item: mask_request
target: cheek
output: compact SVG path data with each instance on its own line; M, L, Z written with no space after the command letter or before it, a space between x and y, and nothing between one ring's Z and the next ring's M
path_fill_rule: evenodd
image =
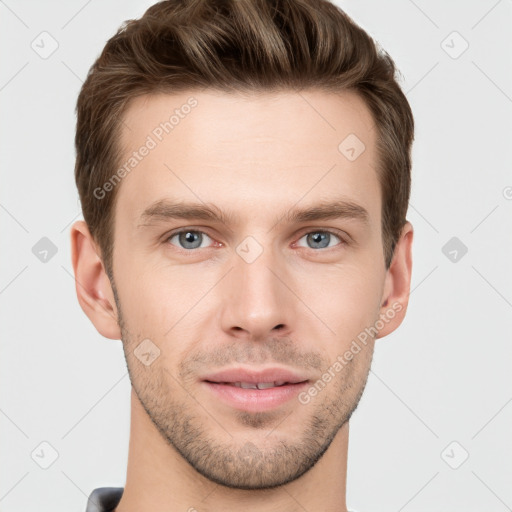
M126 323L135 331L140 332L144 337L162 339L165 334L183 314L182 310L184 301L188 302L186 298L188 294L183 287L184 285L177 269L165 269L152 267L143 262L134 259L119 266L118 282L117 286Z
M154 342L160 350L159 364L171 368L190 351L197 349L200 338L197 334L210 312L218 309L211 301L212 294L207 293L213 288L219 279L218 275L211 269L172 264L160 261L154 264L135 258L124 267L125 274L118 273L123 287L119 291L126 324L132 333L137 333L137 341L148 338Z
M330 333L337 341L338 346L348 344L362 331L373 323L378 316L378 310L381 282L379 278L366 267L352 266L345 265L322 275L316 275L303 284L304 301L322 320L330 329Z

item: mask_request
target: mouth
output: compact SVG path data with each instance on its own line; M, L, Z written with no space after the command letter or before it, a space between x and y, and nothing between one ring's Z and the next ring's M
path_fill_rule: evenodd
M223 385L232 386L244 389L257 389L259 390L268 389L290 385L300 384L308 381L290 382L283 381L263 382L233 382L218 382L206 380L205 382L208 382L212 384L218 384Z
M296 382L277 381L267 382L246 382L242 381L230 382L218 382L206 380L201 382L210 396L209 398L210 402L226 405L230 408L241 411L253 413L278 410L286 406L290 407L294 404L299 405L298 394L306 389L309 384L308 380Z
M272 367L261 367L239 366L224 369L202 377L201 384L214 402L219 402L238 410L257 412L276 409L290 403L293 398L301 391L306 388L311 380L309 375L302 374L290 368L276 366Z

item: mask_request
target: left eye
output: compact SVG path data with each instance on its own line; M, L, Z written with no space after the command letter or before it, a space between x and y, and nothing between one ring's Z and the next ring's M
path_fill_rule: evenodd
M342 244L344 242L339 236L332 232L328 231L311 231L303 236L300 240L306 238L307 242L311 244L313 249L323 249L329 247L333 237L337 238Z
M179 243L179 247L183 249L190 250L201 248L205 238L211 240L207 234L201 231L195 230L183 230L173 234L166 239L170 242L173 239L177 237ZM328 231L312 231L302 236L300 240L305 238L308 244L313 245L308 248L317 249L323 249L337 244L330 245L335 237L339 242L343 243L343 240L339 236L332 232Z

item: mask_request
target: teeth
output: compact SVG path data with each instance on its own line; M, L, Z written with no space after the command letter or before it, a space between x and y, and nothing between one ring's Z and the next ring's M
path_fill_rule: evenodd
M251 383L247 383L241 382L240 385L241 388L248 389L258 389L258 385L256 384ZM236 384L238 384L237 382Z
M277 381L273 382L251 383L242 382L226 383L238 387L246 389L266 389L274 387L283 386L286 382L284 381Z
M270 382L266 383L258 383L257 385L258 389L265 389L275 387L277 384L273 382Z

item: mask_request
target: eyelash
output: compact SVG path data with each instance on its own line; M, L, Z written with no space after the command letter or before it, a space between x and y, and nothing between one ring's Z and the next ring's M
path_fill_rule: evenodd
M317 253L327 251L334 248L349 245L346 239L342 237L340 233L334 230L326 229L314 229L304 233L300 236L299 240L305 236L312 233L328 233L337 237L340 241L340 243L333 247L331 247L316 249L305 247L300 247ZM182 233L191 232L204 234L213 240L213 237L206 232L199 229L189 228L184 229L180 229L172 232L165 236L164 243L172 245L169 241L172 238ZM173 246L178 250L187 254L191 254L200 250L201 249L207 249L210 247L203 248L189 249L185 249L177 246Z

